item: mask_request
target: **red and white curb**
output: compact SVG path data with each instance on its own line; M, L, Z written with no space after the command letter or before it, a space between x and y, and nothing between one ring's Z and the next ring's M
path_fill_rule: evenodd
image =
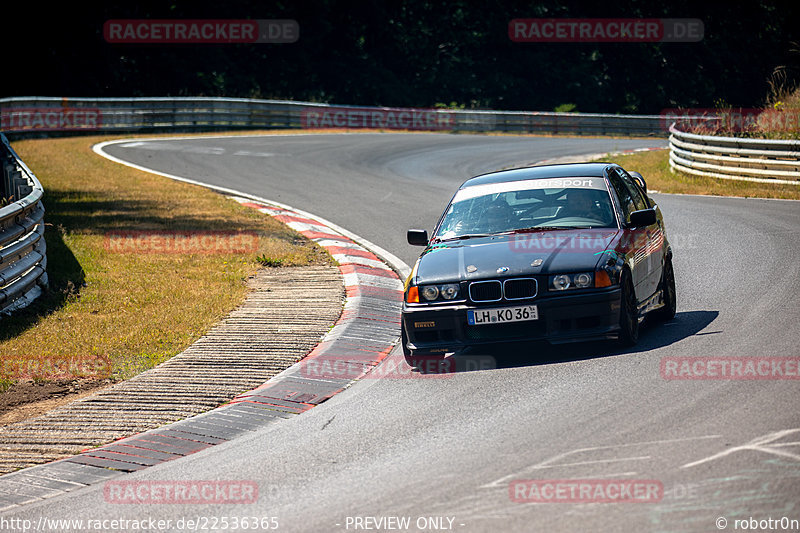
M339 264L345 286L346 298L342 314L334 326L302 361L282 372L260 387L237 398L232 402L249 401L269 394L287 399L301 396L310 403L318 403L341 391L354 381L363 377L388 356L398 340L403 292L403 284L398 275L372 252L335 228L307 213L302 213L287 207L256 202L248 198L232 197L238 202L273 217L326 249Z
M0 487L0 510L26 504L192 454L305 412L342 391L377 368L389 355L399 339L403 285L397 274L372 252L345 231L315 217L281 205L235 195L235 201L275 218L325 248L337 261L344 280L346 298L342 314L336 323L315 348L300 361L260 386L236 397L229 403L205 413L152 430L130 436L72 457L5 475L1 479L8 482ZM394 362L385 361L389 372L375 373L375 377L409 377L410 368L400 359ZM26 486L25 494L3 494L2 486Z
M339 264L346 292L346 299L341 316L332 328L306 357L260 386L235 398L229 403L205 413L158 428L128 437L72 457L1 476L6 483L0 486L0 510L37 501L191 454L255 431L284 419L291 418L323 402L367 375L386 359L399 340L403 285L399 275L406 276L410 270L399 258L360 237L314 215L234 190L210 185L187 178L156 171L118 159L103 152L105 146L127 141L122 140L97 144L93 148L96 153L118 163L172 179L212 189L280 221L325 248ZM410 369L399 356L399 361L386 361L392 372L385 374L374 372L375 377L409 377ZM25 486L24 494L3 490L11 486Z

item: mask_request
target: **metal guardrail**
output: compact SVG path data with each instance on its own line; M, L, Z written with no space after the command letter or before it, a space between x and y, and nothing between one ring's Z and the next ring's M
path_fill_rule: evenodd
M427 130L524 133L561 133L583 135L629 135L662 136L666 134L665 117L658 115L623 115L576 113L457 110L447 109L409 109L330 105L308 102L227 98L81 98L14 97L0 99L0 130L10 133L86 132L191 131L215 129L342 128L410 129ZM0 208L0 315L30 303L47 284L42 197L43 191L39 182L10 146L2 133L3 176L0 193L10 204ZM670 167L689 173L729 179L800 184L800 141L757 140L696 135L679 131L672 125L670 129Z
M334 106L318 103L255 99L196 97L140 98L93 98L12 97L0 99L0 131L17 137L63 133L125 133L167 131L173 132L244 129L328 128L361 128L524 133L561 133L581 135L634 135L663 137L666 133L663 117L656 115L645 116L577 113L485 111L440 109L415 109L354 106ZM4 166L0 194L14 202L0 209L0 316L33 301L47 284L42 198L43 190L38 181L13 150L3 134Z
M668 133L661 115L623 115L579 113L488 111L437 109L406 109L351 106L333 106L319 103L253 99L181 97L169 98L83 98L13 97L0 99L0 130L7 132L51 132L55 131L142 132L160 130L181 131L245 128L252 129L301 128L306 127L404 129L523 133L561 133L581 135L633 135L665 137Z
M800 185L800 140L779 140L727 137L693 134L681 131L673 124L669 129L670 161L670 168L691 174L718 178L762 182L767 183Z
M42 204L43 188L30 170L11 147L6 136L0 133L2 165L2 183L0 183L0 196L3 200L0 209L0 317L29 304L40 295L48 282L46 270L46 249L44 235L44 208Z

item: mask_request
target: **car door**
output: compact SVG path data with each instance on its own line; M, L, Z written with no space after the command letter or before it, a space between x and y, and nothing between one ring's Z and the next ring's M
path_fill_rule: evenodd
M637 298L641 301L647 296L647 280L650 266L647 264L648 228L630 228L630 213L637 210L636 202L632 193L614 168L608 171L608 179L616 196L620 212L622 227L622 234L617 252L625 255L626 262L631 268L632 277Z
M656 292L661 276L663 265L663 232L657 221L656 223L646 227L646 237L647 245L645 263L647 267L647 273L642 285L643 291L642 296L649 296ZM627 172L621 169L616 169L622 181L631 193L636 210L650 209L650 204L643 192Z

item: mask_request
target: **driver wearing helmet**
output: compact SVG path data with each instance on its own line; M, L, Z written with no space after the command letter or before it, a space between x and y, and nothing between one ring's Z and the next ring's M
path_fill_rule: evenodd
M485 215L487 233L495 233L507 231L510 229L512 217L511 209L507 202L500 200L496 200L487 207Z
M566 215L572 217L598 219L602 219L602 215L599 211L593 199L592 191L584 189L570 189L567 194L567 202Z

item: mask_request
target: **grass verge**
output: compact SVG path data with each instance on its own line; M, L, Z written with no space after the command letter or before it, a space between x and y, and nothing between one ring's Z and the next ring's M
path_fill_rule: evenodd
M125 379L151 368L185 349L213 325L243 301L247 291L245 282L263 263L286 266L333 263L332 259L324 250L273 219L201 187L181 183L113 163L92 153L91 145L112 138L107 136L15 141L13 147L40 180L45 190L46 228L50 290L32 306L0 321L0 391L5 396L21 385L93 379ZM248 246L236 248L214 246L165 249L141 244L114 248L111 235L135 231L145 235L232 237L230 231L251 237Z
M773 184L735 180L730 180L690 175L680 172L672 172L669 165L669 150L660 150L610 156L601 160L617 163L627 170L640 172L646 180L648 189L666 193L769 198L800 199L800 186L796 185Z

